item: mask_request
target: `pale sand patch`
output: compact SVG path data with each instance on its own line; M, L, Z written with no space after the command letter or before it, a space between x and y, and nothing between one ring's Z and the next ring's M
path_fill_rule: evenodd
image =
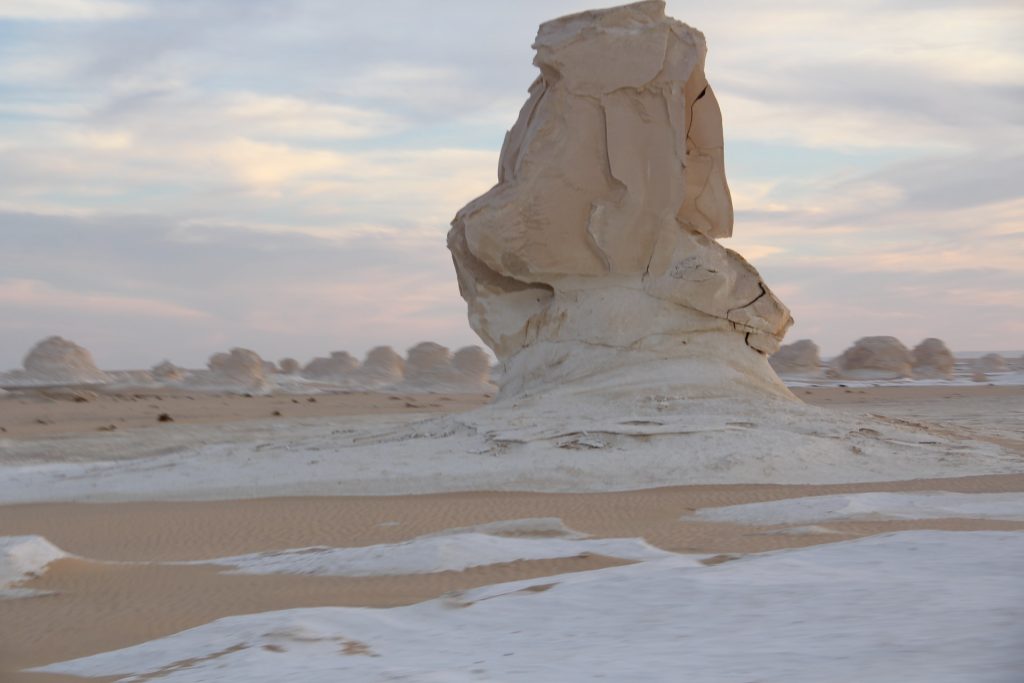
M88 400L79 403L70 398L48 399L35 389L0 397L0 431L0 438L27 440L110 433L99 430L115 425L117 431L151 428L170 430L183 425L214 425L246 421L281 420L314 420L347 416L464 412L488 403L491 398L478 394L410 394L399 392L361 392L332 394L251 396L206 394L163 388L103 393L90 392ZM923 420L935 423L949 422L977 431L982 438L990 431L1005 432L1007 445L1024 451L1024 386L960 386L927 385L919 386L848 387L792 387L795 396L812 405ZM174 423L161 423L156 420L162 412L172 416Z
M559 517L572 529L601 537L641 537L667 551L728 556L837 541L885 532L912 529L979 530L1024 530L1024 523L989 520L913 520L827 523L826 528L839 533L774 534L776 528L679 519L698 508L843 492L940 490L966 492L1024 491L1024 474L964 478L823 486L696 486L613 493L553 494L478 492L395 497L281 498L186 503L38 504L0 507L0 535L39 534L67 552L89 559L58 560L43 576L24 585L56 595L3 602L0 617L0 670L15 670L114 649L149 640L231 615L316 605L391 606L414 603L452 591L501 582L609 566L623 562L597 556L499 564L463 571L411 576L350 578L313 576L223 574L225 567L109 564L89 560L150 561L191 560L318 545L344 547L397 542L453 528L530 517ZM57 681L34 675L7 676L12 681Z
M336 417L347 415L381 415L462 412L485 404L491 399L481 394L414 394L398 392L362 392L301 395L282 394L266 396L214 395L169 388L98 392L92 389L77 392L83 400L75 401L72 392L20 390L0 399L0 438L24 440L96 434L157 427L168 429L183 425L211 425L252 420L299 420ZM158 422L160 414L168 414L174 422Z

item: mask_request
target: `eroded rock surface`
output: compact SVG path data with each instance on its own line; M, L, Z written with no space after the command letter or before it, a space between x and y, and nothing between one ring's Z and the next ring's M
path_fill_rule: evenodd
M942 340L935 338L927 338L918 344L912 351L912 370L914 378L927 379L949 379L953 376L955 361L953 354Z
M769 367L765 355L776 351L793 318L748 262L716 241L733 233L733 210L724 171L722 119L716 98L704 75L705 39L699 31L665 16L661 0L571 15L542 24L534 45L539 75L501 150L497 185L459 211L447 236L472 327L505 365L502 394L510 395L633 365L678 361L658 374L701 395L788 394Z
M804 339L790 344L781 346L778 351L770 356L769 362L773 369L781 375L803 375L810 376L820 374L822 369L819 347L812 340Z
M861 338L833 362L833 367L840 377L854 379L893 379L910 377L912 373L912 354L897 338L889 336L873 336Z

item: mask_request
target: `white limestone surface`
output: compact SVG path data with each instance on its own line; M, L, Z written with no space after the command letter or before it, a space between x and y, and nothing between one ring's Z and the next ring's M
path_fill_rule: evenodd
M156 678L167 683L302 681L306 683L417 681L583 682L592 680L711 683L858 681L952 683L1017 683L1024 668L1024 581L1024 532L968 532L912 531L747 557L714 566L697 566L688 558L669 558L620 567L489 586L406 607L379 609L329 607L297 609L231 617L133 647L42 667L45 672L135 680Z
M803 524L848 520L969 518L1024 521L1024 493L962 493L938 491L923 492L873 492L816 496L702 509L694 513L694 517L709 521L762 525Z
M547 393L533 398L435 418L351 416L343 419L296 422L281 420L234 426L191 426L187 429L148 430L47 441L0 443L0 502L230 499L280 495L386 495L481 490L568 492L626 490L689 484L763 483L796 484L865 482L1024 472L1024 457L1006 446L975 439L973 423L961 434L955 424L937 427L816 408L789 401L693 400L646 394L612 403L586 394Z
M189 564L212 564L232 567L232 573L255 574L290 574L361 577L368 576L424 574L448 571L463 571L474 567L525 560L538 560L574 557L587 554L594 554L631 561L662 559L674 555L648 544L642 539L600 539L533 537L509 537L471 531L462 531L426 536L399 543L347 548L319 547L300 548L194 561Z
M19 588L15 584L42 574L50 562L70 556L46 539L36 535L0 537L0 599L30 596L37 593Z

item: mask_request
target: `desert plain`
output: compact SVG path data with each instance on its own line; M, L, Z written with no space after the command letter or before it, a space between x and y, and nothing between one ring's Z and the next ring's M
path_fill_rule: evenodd
M5 682L79 680L66 674L26 671L32 668L145 643L230 616L312 607L365 607L386 609L454 596L471 589L516 581L532 581L538 591L567 575L642 562L643 557L583 544L581 540L630 539L661 551L694 557L709 569L752 555L919 530L1024 532L1024 509L976 515L970 509L941 511L869 510L833 517L818 511L798 524L769 518L744 523L701 518L698 511L755 503L874 492L907 495L935 492L989 495L1024 508L1024 473L817 485L732 484L686 485L677 482L642 490L547 493L524 491L458 491L386 496L265 495L273 490L221 492L214 500L153 500L126 487L117 502L53 502L44 488L35 490L33 502L10 503L26 493L4 487L0 518L0 537L42 537L65 553L37 574L16 584L30 596L4 600L0 613L0 660ZM149 446L123 458L130 461L166 458L169 451L200 457L218 442L286 427L295 435L316 428L338 430L413 423L480 407L490 400L486 395L411 394L359 392L256 396L151 389L124 392L32 389L13 392L0 400L3 469L80 467L100 458L89 453L118 452L113 440L130 437ZM793 386L802 401L837 411L881 415L894 420L936 427L958 439L994 441L1024 462L1024 386L865 386ZM419 550L437 566L364 572L356 576L300 563L268 573L238 573L204 560L305 549L314 555L332 548L394 547L454 531L478 530L490 538L530 542L559 539L570 547L536 555L520 552L446 564L443 550ZM360 644L340 646L344 657L367 657ZM178 661L149 674L157 679L187 665ZM159 422L158 414L172 415L173 422Z

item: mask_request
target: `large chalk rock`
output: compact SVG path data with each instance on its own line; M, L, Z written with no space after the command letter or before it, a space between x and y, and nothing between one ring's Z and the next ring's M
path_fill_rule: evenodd
M209 373L208 382L228 388L236 388L256 392L267 391L266 367L262 358L254 351L242 348L233 348L227 353L219 353L212 355L208 362Z
M773 369L781 375L802 376L813 376L821 374L822 366L819 347L811 340L803 339L790 344L781 346L778 351L770 356L769 362Z
M328 382L343 383L351 380L353 373L359 366L359 361L347 352L343 351L334 351L327 358L321 357L315 358L306 365L302 372L304 378Z
M852 379L893 379L910 377L912 373L912 359L910 351L895 337L887 336L863 337L833 361L833 368L840 377Z
M822 409L798 402L778 379L764 354L774 352L791 320L788 313L741 257L717 244L731 232L732 215L722 167L722 136L717 104L703 77L704 38L693 29L664 17L662 2L643 3L565 17L542 25L536 44L540 76L501 153L498 185L457 213L448 242L472 325L501 361L499 400L477 409L400 426L372 438L380 458L458 456L467 467L487 468L490 460L527 463L517 475L502 478L501 488L572 490L576 479L609 466L600 477L608 488L717 481L788 482L920 479L922 472L960 472L981 462L1019 472L1020 458L996 444L969 441L971 437L867 416ZM446 348L426 343L410 350L405 383L437 386L454 368ZM473 486L460 471L440 475L453 490L468 490ZM532 463L566 474L554 486ZM903 349L897 372L910 373L909 352Z
M699 31L665 16L661 0L566 16L541 25L534 47L539 74L514 126L506 135L499 162L498 185L457 212L448 240L471 325L504 364L502 397L610 374L641 387L654 383L697 396L773 395L791 397L769 366L765 355L776 351L793 318L748 262L716 241L733 233L733 210L724 171L722 120L716 97L704 75L705 39Z
M96 366L90 351L70 341L58 336L51 336L37 343L29 352L23 361L24 372L22 377L31 382L61 384L77 384L106 383L111 381L111 377Z
M927 379L950 379L953 375L955 360L952 353L942 340L935 338L927 338L918 344L912 351L912 370L914 378Z
M355 382L364 388L371 389L377 389L400 383L404 379L405 362L402 357L389 346L378 346L368 352L362 366L355 372Z

